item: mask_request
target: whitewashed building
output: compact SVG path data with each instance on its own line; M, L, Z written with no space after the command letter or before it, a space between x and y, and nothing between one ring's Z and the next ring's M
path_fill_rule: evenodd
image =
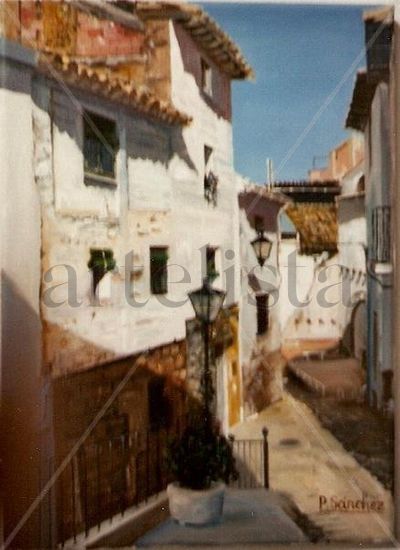
M380 408L390 407L392 399L392 318L393 314L391 218L392 200L392 187L391 183L392 165L391 141L392 121L390 114L389 85L391 81L390 69L391 47L393 28L393 10L388 8L366 12L364 16L367 42L375 34L375 41L367 49L367 69L358 71L346 124L350 128L364 132L365 140L365 200L367 235L366 266L367 270L367 314L368 326L367 373L368 397L371 404Z
M6 2L1 5L2 63L6 69L2 74L2 172L9 175L4 200L9 205L2 218L6 243L1 261L11 284L1 283L8 328L3 333L2 353L7 362L3 367L4 395L23 379L26 387L8 409L10 450L19 455L14 426L21 424L15 414L28 392L34 393L33 415L23 408L28 441L37 447L39 422L36 412L46 416L47 438L42 459L47 473L51 472L51 460L61 461L116 387L125 379L121 394L96 428L97 434L177 426L192 399L197 399L203 346L196 334L195 316L186 293L200 286L204 277L212 277L214 286L227 292L219 328L213 327L212 352L217 366L217 413L224 430L240 419L242 403L241 375L238 351L239 251L237 195L233 167L230 80L247 78L253 73L235 44L200 7L178 3L146 2L118 7L105 2L46 2L38 4ZM21 298L31 313L20 322L27 340L22 350L9 345L20 337L17 314ZM25 508L11 499L5 513L6 536ZM58 515L58 533L70 534L72 509ZM132 471L126 481L131 499L137 498L139 474ZM21 473L12 473L12 462L7 460L5 472L9 482ZM32 528L27 537L40 541ZM21 366L12 373L18 355Z
M238 176L238 186L241 284L239 308L240 324L240 362L242 366L244 411L245 415L261 410L282 396L281 364L279 359L282 335L280 319L282 312L282 273L280 263L280 251L279 214L285 203L285 199L277 193L272 193L264 186L252 184L248 181ZM260 237L269 240L269 250L264 262L261 266L253 242Z

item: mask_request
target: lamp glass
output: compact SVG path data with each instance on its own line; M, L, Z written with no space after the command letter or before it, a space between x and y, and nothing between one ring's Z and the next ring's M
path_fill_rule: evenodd
M259 263L262 267L268 258L270 254L272 247L272 242L266 237L261 233L260 233L257 238L252 241L251 244L258 260Z
M226 293L223 291L212 288L208 282L204 280L203 286L197 290L193 291L188 294L197 318L202 321L208 323L215 321L224 301Z

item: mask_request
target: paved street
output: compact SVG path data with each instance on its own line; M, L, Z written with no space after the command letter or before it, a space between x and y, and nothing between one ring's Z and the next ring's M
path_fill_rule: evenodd
M288 394L284 394L284 398L253 418L235 427L233 433L238 438L258 438L263 425L269 428L270 459L270 485L272 490L284 492L290 496L301 511L307 515L314 523L322 528L329 540L339 542L361 542L390 544L392 540L391 532L392 516L392 499L390 493L366 470L359 465L356 461L328 431L324 429L308 407ZM364 503L358 502L359 507L369 507L369 511L347 511L364 496ZM375 512L372 508L383 506L383 511ZM336 507L341 507L341 511L331 509Z
M194 544L208 547L223 545L227 546L250 544L284 543L288 544L293 543L305 542L305 537L301 531L281 508L272 494L263 489L243 490L229 489L225 495L223 520L219 524L200 527L180 526L171 519L164 522L136 542L136 548L181 545L186 548L191 548Z

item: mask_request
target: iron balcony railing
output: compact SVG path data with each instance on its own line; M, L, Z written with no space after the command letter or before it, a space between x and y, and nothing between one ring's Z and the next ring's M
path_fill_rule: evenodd
M111 522L119 516L123 516L126 510L141 504L165 490L172 478L166 468L165 453L170 437L182 434L187 420L179 417L171 430L163 428L157 430L135 431L97 441L85 442L70 461L42 503L41 514L46 520L46 528L51 532L55 532L56 544L63 547L67 541L77 541L78 536L88 536L91 529L100 526L106 520ZM261 439L241 440L229 437L233 450L239 477L231 486L241 489L258 488L269 488L269 474L268 431L264 427Z
M373 209L372 214L372 249L371 260L378 263L390 263L391 255L391 208L388 206L381 206Z
M178 419L172 430L161 428L155 430L135 431L97 441L84 443L57 480L52 492L55 505L57 544L63 546L67 540L77 540L77 535L83 533L87 536L91 528L100 526L104 520L112 520L132 506L138 506L166 489L167 484L173 480L166 469L165 452L170 437L181 434L185 426L185 418Z

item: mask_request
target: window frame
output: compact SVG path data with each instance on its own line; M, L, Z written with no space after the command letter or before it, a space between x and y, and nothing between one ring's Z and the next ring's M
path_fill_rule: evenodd
M150 292L154 295L164 295L168 293L168 266L169 250L167 246L150 246L149 253L150 277ZM155 256L157 250L161 259L157 267Z
M212 68L208 62L201 56L201 86L202 92L210 98L214 97L213 96L213 73Z
M96 248L94 247L89 249L89 260L87 265L91 273L91 298L95 301L99 301L98 291L99 293L99 284L106 274L113 271L116 266L116 262L114 252L111 248Z
M207 245L205 252L205 264L206 276L210 283L211 283L218 278L220 274L217 269L217 255L218 247L209 245Z
M107 114L83 106L82 111L81 123L82 125L82 151L83 163L84 181L86 185L95 184L103 184L109 186L117 186L117 158L119 150L119 139L118 124L116 118ZM88 123L88 118L92 122L106 141L106 142L114 152L114 156L112 160L112 170L108 171L99 169L98 171L94 170L88 161L87 145L91 132L93 141L97 139L97 146L103 146L103 153L106 146L95 133ZM113 126L106 132L101 128L103 124L109 124ZM108 133L114 134L110 138L106 137ZM106 149L107 154L111 153Z

